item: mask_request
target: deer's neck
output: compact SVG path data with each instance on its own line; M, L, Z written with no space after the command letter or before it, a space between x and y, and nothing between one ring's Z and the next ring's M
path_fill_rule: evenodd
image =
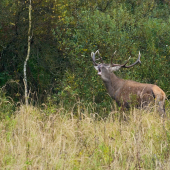
M103 80L104 83L107 90L109 94L112 98L115 98L116 94L116 92L118 92L120 88L124 85L125 80L118 78L114 73L110 73L109 78L107 80Z

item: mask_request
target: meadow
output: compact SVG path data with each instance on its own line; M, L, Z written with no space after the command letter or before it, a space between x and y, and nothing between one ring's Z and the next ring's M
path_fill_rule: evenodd
M0 142L1 146L0 153L0 169L20 170L24 169L37 170L43 169L44 170L58 170L62 169L71 170L93 170L111 169L115 170L122 169L168 169L170 165L170 108L168 105L166 110L167 116L166 118L162 118L153 108L149 110L145 110L131 109L128 113L123 113L114 110L104 117L99 116L95 110L90 111L93 105L90 105L83 108L77 107L76 114L75 115L73 107L67 110L61 105L51 107L44 105L43 109L41 108L31 106L20 105L10 118L5 118L0 121Z
M170 169L170 102L166 100L166 117L161 117L156 111L155 107L151 107L146 110L132 108L128 111L122 112L114 105L112 100L106 91L102 81L98 76L93 66L90 54L99 49L104 63L111 63L111 57L116 50L117 52L113 59L114 64L124 64L130 56L129 65L135 62L140 50L142 64L136 66L132 69L124 69L116 73L118 77L143 83L155 84L165 91L166 95L170 99L170 0L97 0L86 1L80 0L37 0L24 0L0 0L0 146L0 170L112 170L151 169L155 170ZM29 100L29 107L19 102L27 103L24 98ZM30 56L26 67L27 55L30 48ZM26 94L24 89L28 89L28 99ZM29 13L32 5L31 18ZM28 88L24 86L28 81ZM22 79L27 76L27 81Z

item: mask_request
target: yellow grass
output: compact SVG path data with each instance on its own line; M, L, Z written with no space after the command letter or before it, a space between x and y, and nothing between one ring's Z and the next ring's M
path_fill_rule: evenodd
M105 119L98 116L97 113L88 113L87 109L81 113L81 117L74 116L73 110L65 111L62 107L52 111L55 113L47 115L46 112L34 107L30 106L29 107L21 106L19 110L11 118L0 121L0 169L21 170L19 169L42 170L61 170L72 170L113 169L117 170L120 169L169 169L170 165L170 121L168 117L163 120L157 113L138 110L132 110L125 121L122 118L121 122L115 115L115 112L111 112Z

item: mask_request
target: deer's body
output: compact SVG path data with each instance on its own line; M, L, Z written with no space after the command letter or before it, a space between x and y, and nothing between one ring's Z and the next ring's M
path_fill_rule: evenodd
M98 51L95 53L92 52L92 57L94 66L97 71L98 69L98 75L100 75L110 96L115 100L118 105L124 108L128 108L131 106L139 107L143 107L148 105L152 103L153 104L155 104L159 106L159 111L161 114L165 114L165 100L166 96L163 90L156 85L150 84L141 83L130 80L126 80L118 78L113 72L114 71L119 70L121 67L128 68L133 66L140 62L140 52L139 55L138 60L133 64L129 66L126 66L126 65L128 61L123 65L115 64L108 65L103 63L98 65L95 61L95 54L100 52Z
M141 83L130 80L126 80L118 78L114 73L110 73L109 77L111 77L107 80L103 80L104 83L108 93L116 102L118 105L123 107L128 108L133 105L134 106L139 107L143 107L151 103L151 102L154 103L158 104L159 106L160 111L163 112L165 111L164 106L165 98L166 96L163 90L158 87L157 85Z

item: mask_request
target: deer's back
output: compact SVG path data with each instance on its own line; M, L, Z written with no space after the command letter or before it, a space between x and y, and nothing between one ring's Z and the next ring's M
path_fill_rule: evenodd
M128 80L127 79L124 83L124 84L116 93L115 98L117 102L120 105L122 103L126 105L129 105L129 103L133 103L134 102L139 106L142 104L140 103L145 103L147 104L154 100L156 98L159 100L164 102L165 98L165 94L161 88L160 88L156 85L151 84L139 83L134 81Z

